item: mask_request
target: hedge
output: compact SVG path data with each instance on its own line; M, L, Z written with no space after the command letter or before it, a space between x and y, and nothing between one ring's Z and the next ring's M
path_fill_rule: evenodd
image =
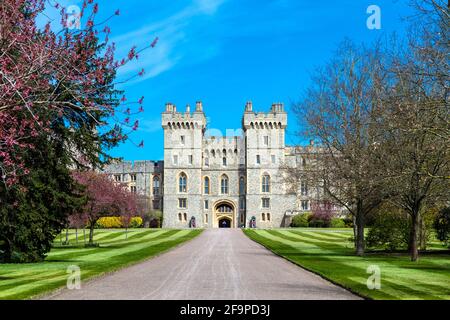
M98 228L124 228L124 226L122 222L121 217L113 216L109 217L102 217L97 221L96 226ZM133 217L131 219L129 227L132 228L138 228L142 226L143 222L143 221L141 217Z

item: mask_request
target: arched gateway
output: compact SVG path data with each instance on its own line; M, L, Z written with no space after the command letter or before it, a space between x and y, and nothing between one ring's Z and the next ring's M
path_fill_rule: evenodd
M220 200L215 203L214 208L214 223L213 227L220 228L235 228L235 206L232 201L224 200Z

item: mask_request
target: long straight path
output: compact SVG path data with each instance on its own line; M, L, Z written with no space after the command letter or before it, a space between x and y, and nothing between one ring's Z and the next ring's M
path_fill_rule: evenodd
M355 295L281 258L248 238L238 229L207 229L202 234L190 241L164 254L135 265L82 284L81 290L64 289L44 298L47 299L175 299L179 300L192 299L204 300L209 299L237 300L242 299L358 299Z

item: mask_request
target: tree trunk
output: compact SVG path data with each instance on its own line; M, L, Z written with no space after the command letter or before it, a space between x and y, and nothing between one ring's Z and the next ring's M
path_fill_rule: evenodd
M65 242L66 246L68 244L69 232L68 228L66 228Z
M90 225L89 240L89 244L92 245L93 243L94 229L95 223L92 223L91 221Z
M84 226L83 230L84 244L85 246L86 244L86 239L85 226Z
M423 217L420 218L419 227L420 225L419 232L419 246L420 250L426 250L427 244L428 232L426 224L423 218Z
M419 211L418 209L414 209L411 216L412 226L411 225L410 244L409 248L410 246L411 261L417 261L419 256L418 249L418 237L420 226L420 216Z
M356 255L360 256L364 255L365 247L364 235L364 231L365 221L364 216L361 212L357 212L356 219L356 230L355 247Z

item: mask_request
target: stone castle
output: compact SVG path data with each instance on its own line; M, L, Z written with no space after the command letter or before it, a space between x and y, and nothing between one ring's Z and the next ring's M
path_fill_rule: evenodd
M285 142L285 132L287 125L287 116L282 103L274 103L269 112L253 112L252 102L247 102L242 119L242 129L241 134L230 136L213 136L207 128L207 122L201 101L197 103L192 113L188 104L184 112L177 111L175 104L167 103L162 116L162 125L164 132L164 161L127 161L109 165L105 169L116 181L127 184L131 191L146 197L147 210L163 210L163 226L172 228L195 227L213 228L222 227L244 227L255 226L265 228L287 226L290 216L294 213L310 210L311 200L318 195L309 190L306 183L301 183L298 192L290 192L280 172L281 166L305 166L317 149L312 144L305 147L286 147Z

